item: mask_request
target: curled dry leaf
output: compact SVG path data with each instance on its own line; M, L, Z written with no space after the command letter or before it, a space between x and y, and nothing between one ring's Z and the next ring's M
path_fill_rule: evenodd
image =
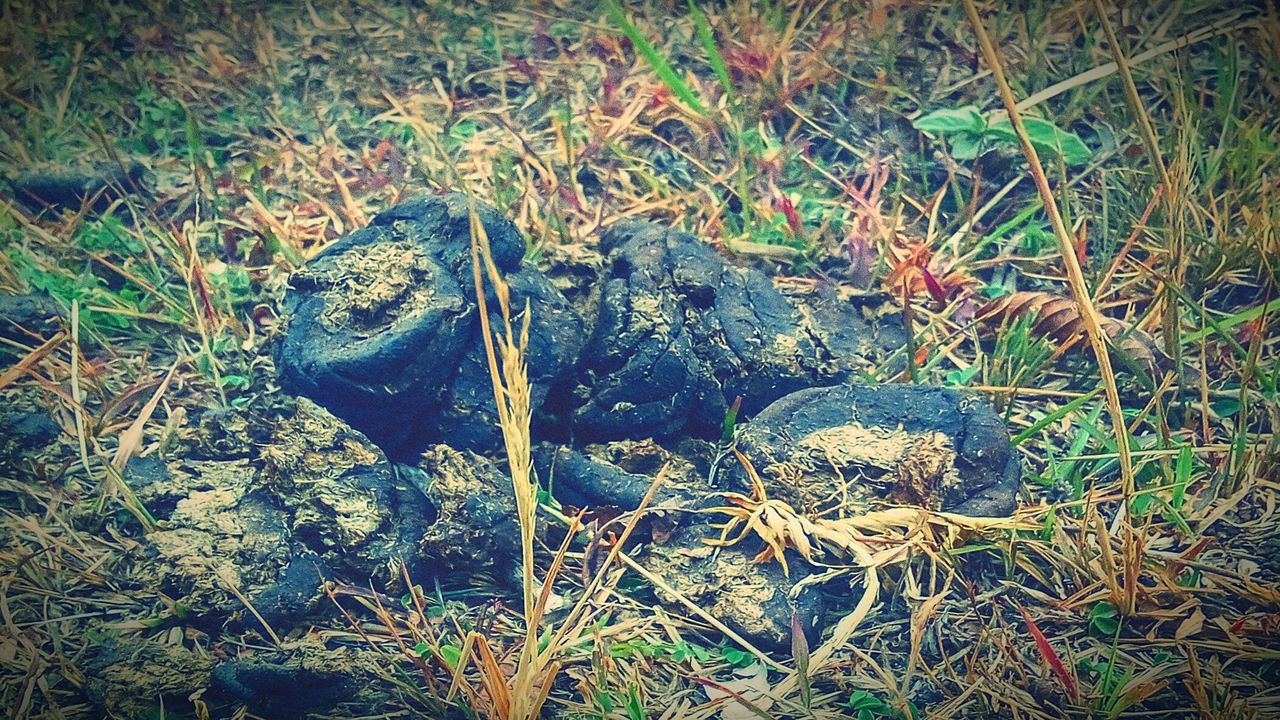
M762 482L749 460L738 451L737 456L751 478L752 492L750 496L732 492L719 494L728 504L702 511L727 516L726 522L711 525L720 531L720 537L704 539L706 544L716 547L731 547L752 536L764 542L764 547L751 561L756 562L778 561L787 576L790 572L784 552L791 548L810 564L828 563L835 558L837 564L872 569L899 562L910 557L912 549L918 547L958 547L969 536L995 530L1035 529L1036 525L1018 517L974 517L905 506L891 507L837 519L807 516L783 501L769 498Z
M761 717L770 717L766 712L772 707L773 701L766 667L758 663L754 663L746 667L734 670L732 680L721 682L706 681L702 684L709 701L722 703L720 714L721 720L754 720Z
M1071 298L1039 291L1021 291L989 302L978 311L977 318L989 327L995 327L1006 321L1031 316L1035 318L1031 331L1038 335L1055 341L1060 344L1088 350L1087 332L1083 318L1075 301ZM1102 315L1101 326L1113 349L1150 372L1166 365L1167 360L1148 333L1123 321Z

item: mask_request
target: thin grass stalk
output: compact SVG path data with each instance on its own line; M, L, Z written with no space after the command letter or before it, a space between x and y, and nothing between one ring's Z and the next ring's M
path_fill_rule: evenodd
M688 0L688 4L699 41L707 55L712 68L731 102L734 98L734 90L726 64L719 50L709 23L705 14L694 0Z
M1130 67L1130 62L1119 41L1102 0L1091 0L1096 13L1109 43L1118 74L1125 89L1126 97L1139 124L1143 141L1151 161L1157 169L1163 186L1167 189L1172 190L1169 173L1160 150L1159 140L1153 125L1136 87Z
M1017 101L1005 75L1002 63L975 5L973 0L963 0L964 7L977 37L982 53L998 87L1012 126L1016 134L1060 247L1060 252L1072 293L1078 306L1104 382L1108 408L1116 440L1121 470L1123 496L1126 513L1126 562L1139 562L1132 552L1135 543L1134 530L1129 518L1135 486L1134 472L1129 443L1129 437L1107 343L1098 312L1094 306L1075 252L1073 239L1065 225L1037 152L1031 142L1017 105ZM1136 586L1126 582L1123 605L1127 613L1133 613L1136 600Z
M1136 66L1156 57L1188 47L1219 35L1232 33L1259 25L1254 17L1237 13L1145 51L1128 59L1130 66ZM1018 103L1018 110L1026 111L1064 93L1115 73L1118 69L1114 61L1090 69L1045 88L1029 96Z
M1185 257L1184 228L1178 198L1181 185L1176 187L1161 152L1160 142L1149 114L1138 92L1130 67L1130 62L1120 43L1102 0L1091 1L1106 36L1131 110L1138 122L1149 159L1158 171L1166 212L1166 220L1171 224L1169 250L1173 283L1181 284L1185 271ZM1180 329L1178 301L1171 288L1164 289L1165 319L1164 325L1166 352L1173 359L1180 360L1181 346L1178 337Z
M70 323L71 356L70 365L70 385L72 398L74 402L73 414L77 437L80 460L86 475L92 478L92 469L90 464L87 443L87 424L84 417L85 413L80 381L80 343L79 339L80 331L80 316L78 299L71 302Z
M754 656L764 665L780 672L789 672L788 668L774 660L766 653L757 648L718 619L699 606L660 577L627 555L625 551L619 550L617 554L618 560L634 571L656 588L674 598L699 618ZM546 508L548 514L572 529L576 520L562 514L551 508ZM611 560L607 557L601 568L606 570ZM624 541L627 531L624 527L624 536L620 538L620 545L625 545ZM557 645L554 640L548 646L548 652ZM642 500L642 506L649 502Z
M534 563L534 544L536 527L537 491L531 474L531 447L529 431L531 416L530 391L524 357L529 335L529 314L527 302L518 337L511 321L509 288L493 262L487 234L472 202L470 210L471 254L478 310L492 386L516 501L516 511L521 537L523 614L526 626L518 663L509 691L504 685L502 692L509 697L499 701L494 695L500 675L487 679L486 683L500 718L533 718L537 712L532 691L540 670L537 649L540 620L535 592ZM494 333L489 320L489 310L485 290L485 275L494 291L503 321L502 334ZM480 647L486 651L483 676L497 667L482 638Z
M669 472L669 466L664 465L652 482L636 509L632 513L622 532L614 543L591 582L584 589L583 594L564 621L547 648L545 655L548 657L565 642L566 638L575 636L581 632L582 626L586 621L585 611L591 599L602 586L610 569L621 553L623 548Z

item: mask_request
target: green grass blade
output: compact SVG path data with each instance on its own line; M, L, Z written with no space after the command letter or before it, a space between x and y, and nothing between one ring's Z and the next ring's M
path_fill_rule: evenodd
M719 51L706 16L694 0L688 0L688 3L699 41L707 54L712 68L724 89L728 97L732 100L734 96L734 91L726 65Z
M1102 388L1097 388L1087 394L1077 397L1035 423L1021 432L1013 438L1012 443L1016 446L1037 434L1045 428L1079 408L1099 394Z
M604 0L603 4L611 20L629 39L675 96L699 114L706 115L705 107L690 87L679 77L671 66L648 41L635 25L630 21L615 0Z
M1205 315L1203 316L1209 327L1182 336L1181 341L1184 346L1190 344L1198 342L1206 336L1216 333L1230 344L1241 354L1247 354L1241 346L1226 331L1237 326L1250 321L1264 314L1280 311L1280 298L1265 304L1254 307L1229 316L1220 320L1215 320ZM1191 309L1199 314L1200 310L1185 294L1180 292L1184 301Z

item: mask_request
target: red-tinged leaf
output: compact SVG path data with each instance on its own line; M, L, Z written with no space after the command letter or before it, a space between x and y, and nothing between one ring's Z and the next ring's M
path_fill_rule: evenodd
M1017 605L1019 609L1031 635L1042 657L1062 684L1073 701L1078 699L1077 687L1074 680L1056 652L1052 647L1047 639L1024 607Z
M798 81L784 88L776 100L771 104L771 112L777 112L785 108L797 96L815 84L812 78L803 78Z
M1191 561L1196 557L1212 543L1215 538L1210 536L1203 537L1180 555L1180 560Z
M802 234L803 226L802 220L793 203L787 195L780 193L778 197L778 202L779 208L786 218L789 227L793 233L798 236Z
M1184 562L1193 560L1214 541L1214 536L1204 536L1191 546L1180 554L1176 559L1170 560L1167 567L1170 573L1177 574L1185 567Z
M1236 334L1236 339L1244 346L1248 346L1257 339L1265 339L1266 316L1261 316L1242 324Z
M209 293L208 286L202 266L199 262L192 263L192 284L195 286L200 303L205 315L211 326L218 326L218 315L215 309Z
M257 305L252 309L251 316L255 323L260 327L270 327L274 325L277 319L268 305Z
M1239 619L1230 625L1228 630L1229 634L1238 635L1242 632L1249 619L1249 615L1242 615Z
M535 56L544 59L550 58L558 54L558 45L554 37L548 32L546 19L539 19L535 25L534 31L531 40L531 47Z
M796 666L796 672L799 678L802 701L805 707L809 707L811 700L811 683L809 675L810 657L810 649L801 619L794 610L791 615L790 623L792 655Z
M849 257L848 277L855 287L865 290L870 288L873 280L873 272L878 256L878 249L865 228L855 227L848 235L846 239L846 246Z
M375 147L369 159L365 164L366 168L372 170L380 166L392 149L392 144L387 140L383 138Z
M664 86L659 86L654 89L649 100L649 109L657 109L670 104L671 98L671 91Z
M750 78L756 80L761 78L767 73L769 66L769 56L764 52L754 48L741 49L725 48L721 51L732 76L736 79Z
M571 187L562 184L558 189L558 193L561 199L576 210L580 212L585 211L576 194Z
M1275 634L1276 630L1280 628L1280 614L1272 613L1263 616L1259 623L1262 631L1267 634Z
M509 69L514 72L517 72L523 75L531 82L536 81L540 76L538 69L523 56L519 56L504 50L503 55L503 60L509 64Z
M1280 628L1280 613L1254 613L1243 615L1230 625L1228 629L1229 633L1235 635L1251 635L1274 636Z
M947 297L947 292L942 285L934 276L927 267L921 265L919 269L925 284L930 294L935 301L940 304L945 304Z

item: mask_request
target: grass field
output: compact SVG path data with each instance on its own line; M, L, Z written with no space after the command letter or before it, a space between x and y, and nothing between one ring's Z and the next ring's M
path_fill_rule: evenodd
M630 718L1280 717L1280 333L1280 12L1273 2L1163 1L1126 4L1027 2L1023 11L971 0L692 3L672 2L409 3L398 0L347 0L336 3L3 3L0 16L0 169L7 178L142 169L139 179L74 207L44 210L0 188L0 294L49 296L61 309L59 326L0 337L0 406L53 418L61 434L42 450L0 440L0 705L13 718L102 718L92 679L104 643L229 658L273 650L308 657L368 679L328 717ZM832 283L897 305L912 341L866 380L964 387L990 398L1004 415L1025 464L1016 526L942 519L869 532L894 553L842 569L854 578L847 612L874 593L875 610L832 627L823 644L760 658L699 616L665 611L623 552L596 578L579 577L580 557L513 537L536 551L521 595L484 581L423 579L423 594L350 583L306 625L265 632L252 618L209 628L145 579L148 533L157 523L118 470L131 455L169 459L198 428L184 420L213 408L254 414L280 401L270 353L290 272L401 197L457 188L494 205L527 235L531 261L554 263L594 248L599 229L625 217L657 217L792 285ZM223 717L199 698L159 701L173 690L138 681L147 717ZM520 507L550 527L564 521L531 494ZM549 572L560 608L531 603Z

